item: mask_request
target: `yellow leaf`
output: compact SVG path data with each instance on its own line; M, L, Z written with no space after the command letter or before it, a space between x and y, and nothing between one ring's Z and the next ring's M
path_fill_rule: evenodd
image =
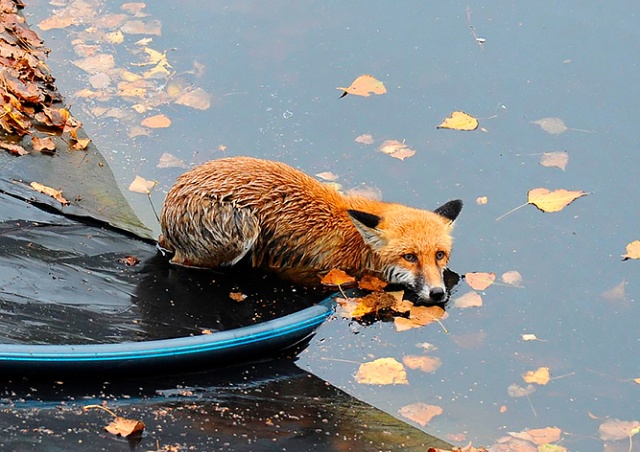
M150 181L143 178L137 175L134 180L130 185L128 189L133 192L141 193L146 194L150 194L152 189L157 185L157 181Z
M339 269L331 269L321 280L321 284L327 286L339 286L348 287L356 284L355 283L356 279L345 272Z
M475 130L479 124L477 119L470 115L462 111L453 111L449 117L445 118L441 124L436 127L439 128L443 128L459 130L470 131Z
M528 194L528 203L533 204L541 210L545 212L558 212L578 198L587 195L587 193L583 191L573 191L562 189L551 191L546 188L537 188L529 191Z
M398 410L398 414L418 424L423 427L427 425L430 420L434 417L440 415L443 411L441 407L418 402L410 405L404 406Z
M639 384L640 384L640 378L635 378L634 381L635 382Z
M626 247L626 253L627 254L623 255L622 254L623 260L634 259L640 259L640 240L636 240L634 241L629 243Z
M343 95L340 97L343 97L349 94L367 97L371 95L372 93L378 95L384 94L387 92L383 83L371 75L362 75L357 77L348 88L338 87L337 89L344 91Z
M358 283L358 286L360 289L374 291L382 291L387 285L387 283L372 275L366 274L361 279Z
M490 286L494 281L496 276L495 273L471 272L465 273L465 280L469 286L476 290L484 290Z
M533 383L541 385L545 385L549 382L550 378L549 367L541 367L534 371L530 371L526 372L523 376L523 380L528 383Z
M381 358L371 362L361 364L355 376L355 380L361 384L377 385L408 384L406 376L406 371L403 365L393 358Z
M166 115L161 114L146 118L140 123L144 126L151 128L166 128L171 125L171 121Z
M62 191L54 189L36 182L31 182L30 184L31 188L41 193L45 194L54 198L64 206L70 205L70 202L65 199L62 195Z

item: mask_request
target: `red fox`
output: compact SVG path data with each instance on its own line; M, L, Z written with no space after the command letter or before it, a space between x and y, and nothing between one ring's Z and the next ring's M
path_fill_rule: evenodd
M175 253L171 262L187 266L210 267L231 266L246 258L252 266L266 269L294 282L306 285L318 285L322 273L337 267L353 276L374 275L387 282L407 286L426 302L443 302L447 296L442 274L448 262L452 246L451 229L462 208L462 200L450 201L431 212L393 203L382 202L359 196L347 196L286 164L247 157L234 157L214 160L193 168L181 176L168 193L162 209L159 245Z

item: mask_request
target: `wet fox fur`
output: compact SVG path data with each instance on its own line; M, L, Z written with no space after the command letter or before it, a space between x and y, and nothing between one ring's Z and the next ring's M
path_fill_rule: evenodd
M447 298L442 274L448 262L452 246L451 229L463 206L460 200L450 201L432 212L356 196L347 196L286 164L246 157L233 157L211 161L196 167L182 175L168 193L162 211L160 245L175 253L171 262L182 265L213 268L233 265L246 258L252 266L267 269L295 282L307 285L318 285L322 273L338 267L354 277L371 274L391 283L405 285L425 301L440 302Z

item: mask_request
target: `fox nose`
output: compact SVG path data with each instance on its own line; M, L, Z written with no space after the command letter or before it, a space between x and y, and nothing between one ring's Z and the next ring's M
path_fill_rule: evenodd
M430 299L435 302L438 302L443 300L445 296L445 291L443 288L439 287L435 287L430 289L429 296Z

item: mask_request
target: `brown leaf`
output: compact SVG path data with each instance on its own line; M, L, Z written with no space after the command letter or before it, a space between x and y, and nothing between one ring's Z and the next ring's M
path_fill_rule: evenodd
M524 381L527 383L534 383L540 385L545 385L549 382L550 378L549 367L541 367L534 371L528 371L522 376Z
M420 402L404 406L397 411L399 415L416 423L423 427L427 425L432 418L441 414L443 411L441 407L427 404Z
M640 427L640 422L636 420L630 421L624 421L613 418L615 419L610 419L602 423L599 427L600 438L604 441L614 441L627 439L631 436L632 430L636 429Z
M340 286L344 288L345 287L350 287L355 286L356 279L345 272L339 269L331 269L321 280L321 284L330 287L336 287Z
M246 295L241 292L231 292L230 291L229 296L233 301L240 302L244 301L247 297L247 295Z
M479 124L477 119L470 115L462 111L453 111L449 117L445 118L441 124L437 126L438 129L442 128L469 131L475 130Z
M625 299L625 288L628 282L624 280L618 284L610 289L602 293L602 297L609 301L617 301Z
M166 116L162 114L152 116L144 119L141 123L143 126L151 128L168 128L171 124L171 120Z
M62 195L62 191L54 189L36 182L31 182L30 185L34 190L52 197L62 204L64 207L71 203L65 199Z
M361 384L375 385L408 384L406 376L406 371L403 365L393 358L381 358L370 362L361 364L355 376L355 380Z
M352 317L357 319L370 314L376 315L381 311L391 309L396 303L396 299L392 294L384 292L374 292L366 296L358 299L357 298L358 304L352 313Z
M161 22L157 20L153 20L146 22L139 20L130 20L124 24L121 28L121 32L128 34L139 34L152 35L161 36Z
M484 290L490 286L494 282L496 277L495 273L471 272L465 273L465 280L469 286L476 290Z
M0 148L2 148L8 151L12 154L20 156L28 154L29 152L20 145L8 143L1 141L0 142Z
M357 77L348 88L338 87L337 89L344 91L343 95L340 97L343 97L349 94L367 97L373 94L379 95L384 94L387 92L383 83L371 75L362 75Z
M118 259L118 262L128 266L135 266L140 263L140 259L137 257L129 255Z
M536 429L531 429L526 431L529 436L531 437L531 441L538 445L546 444L551 443L558 441L561 437L562 432L560 428L554 427L546 427L548 428Z
M631 242L626 245L626 254L622 255L623 259L623 260L634 259L640 259L640 240L636 240L632 242Z
M162 168L168 168L172 167L187 168L187 166L185 162L169 153L165 152L160 157L159 162L155 167Z
M414 370L419 370L427 373L434 372L440 367L442 363L440 358L427 356L412 355L408 355L402 358L403 364L407 367Z
M541 210L545 212L558 212L578 198L587 195L587 193L583 191L572 191L561 189L551 191L546 188L537 188L529 191L528 194L528 203L533 204Z
M374 291L382 291L388 284L384 281L383 281L376 277L368 274L365 274L358 283L358 286L360 289Z
M174 103L185 106L200 110L206 110L210 108L211 104L211 96L207 92L200 88L196 88L192 90L182 93L174 102Z
M440 306L411 306L410 311L409 318L398 317L394 317L394 325L398 332L427 325L439 319L446 317L446 311Z
M141 421L119 417L117 417L104 429L108 432L118 436L127 437L131 436L135 434L141 434L145 427L145 424Z
M32 144L34 151L41 152L50 152L55 151L56 147L54 140L50 137L40 138L36 136L31 137Z
M415 155L416 151L408 147L404 142L400 142L396 140L386 140L379 146L379 151L398 159L403 160L414 155Z
M481 295L474 291L470 291L453 300L455 307L459 308L480 307L483 303Z

